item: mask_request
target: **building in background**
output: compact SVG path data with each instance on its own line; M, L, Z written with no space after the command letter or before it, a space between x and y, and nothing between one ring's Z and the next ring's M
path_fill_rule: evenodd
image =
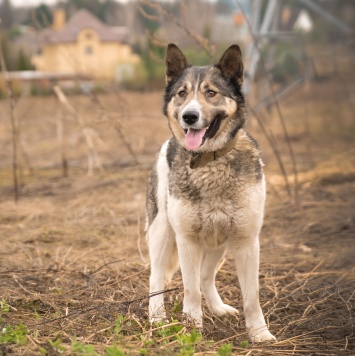
M41 44L40 52L32 57L31 61L37 71L61 74L71 74L86 75L98 80L115 80L122 81L132 79L134 76L136 67L140 61L139 56L133 53L131 47L128 42L129 30L127 27L111 27L104 24L88 11L84 9L80 10L73 15L66 24L65 13L61 8L54 11L54 21L51 29L42 30L40 42Z

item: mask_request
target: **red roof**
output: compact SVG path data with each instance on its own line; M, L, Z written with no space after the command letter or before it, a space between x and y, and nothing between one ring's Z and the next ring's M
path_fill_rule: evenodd
M103 23L88 11L85 9L81 9L73 15L63 28L58 31L48 30L43 31L42 36L43 43L53 43L74 42L77 40L77 36L80 31L84 29L92 29L97 33L101 41L106 42L128 42L128 28L123 26L121 27L110 27Z

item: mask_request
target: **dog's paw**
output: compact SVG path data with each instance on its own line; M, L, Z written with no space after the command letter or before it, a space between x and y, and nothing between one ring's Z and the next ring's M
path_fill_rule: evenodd
M217 316L222 316L227 314L234 315L238 315L239 313L239 311L237 309L226 304L221 304L219 305L215 305L210 308L211 313Z
M149 314L150 323L153 324L163 322L167 320L165 309L164 307L160 307L158 310L154 309L155 310L157 310L153 312L151 310Z
M203 327L202 313L200 314L189 312L183 312L184 316L184 320L187 325L195 326L196 328L200 329L204 328Z
M251 341L256 343L265 342L274 342L278 340L271 334L269 330L265 328L266 329L251 329L249 332L250 337Z
M151 324L155 324L167 321L167 319L166 315L160 315L158 316L154 316L150 317L150 322Z

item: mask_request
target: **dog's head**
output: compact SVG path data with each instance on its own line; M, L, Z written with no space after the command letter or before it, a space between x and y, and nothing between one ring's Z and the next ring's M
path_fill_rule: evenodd
M233 45L226 50L216 65L205 67L197 67L189 66L185 57L178 47L173 44L168 44L166 59L166 84L164 112L168 119L170 129L181 145L190 151L208 152L217 150L224 147L227 143L245 123L245 104L241 88L243 80L243 64L239 45Z

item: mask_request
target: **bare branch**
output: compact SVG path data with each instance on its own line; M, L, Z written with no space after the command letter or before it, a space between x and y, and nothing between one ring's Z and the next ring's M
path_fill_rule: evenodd
M276 158L281 171L284 178L286 189L288 193L289 196L291 196L291 191L286 170L282 161L280 153L275 141L275 139L271 134L269 135L263 123L263 121L254 109L254 108L250 107L250 110L252 114L256 119L265 136L271 147Z
M19 197L18 169L18 130L17 125L16 118L14 114L15 104L15 99L14 94L12 89L11 80L8 73L4 56L2 45L0 43L0 60L2 75L6 84L7 94L10 112L10 117L12 136L12 142L13 152L12 161L13 173L14 195L14 200L17 204Z
M86 142L88 149L88 174L91 175L94 168L98 168L100 172L104 171L100 158L95 148L95 142L99 141L99 137L97 133L92 128L86 127L84 121L74 108L69 102L60 87L56 85L53 88L53 90L59 100L67 110L77 121L82 126L82 133Z
M208 40L197 34L192 31L184 25L172 14L160 3L154 2L150 0L140 0L140 2L156 10L163 15L170 21L174 23L179 27L184 30L187 35L191 38L206 52L209 57L213 59L215 57L215 53L209 44ZM138 4L138 9L141 8Z

